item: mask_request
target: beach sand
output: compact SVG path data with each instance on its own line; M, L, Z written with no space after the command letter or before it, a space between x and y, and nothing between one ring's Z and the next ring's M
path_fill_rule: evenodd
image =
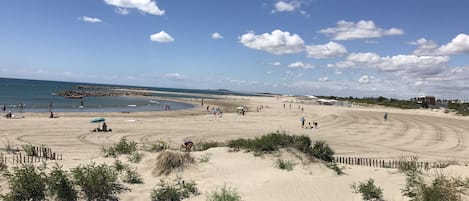
M57 161L67 169L92 162L113 164L114 158L104 158L100 147L112 145L124 137L137 142L141 146L150 144L158 139L169 142L172 148L177 149L184 140L201 141L224 141L235 138L253 137L277 131L285 131L291 134L309 136L313 141L324 140L335 150L337 156L361 157L398 160L403 157L416 156L422 161L457 161L464 165L469 159L469 140L466 135L469 128L469 118L446 114L439 110L405 110L377 107L347 107L319 105L291 97L263 97L219 96L219 100L206 100L203 108L199 102L193 102L197 106L192 109L175 111L121 113L59 113L59 118L49 119L46 113L25 113L22 119L0 119L0 141L6 144L21 148L21 144L47 145L54 151L63 155L63 160ZM298 160L292 172L276 168L274 164L276 158L271 155L256 157L252 153L238 152L229 152L227 148L220 147L201 152L192 153L196 158L208 153L211 157L208 163L198 163L185 171L170 175L172 177L178 175L185 179L194 180L202 194L186 200L205 200L206 194L225 184L237 188L244 200L305 200L340 200L361 200L359 195L352 193L350 184L371 178L375 179L377 185L384 189L384 199L389 200L409 200L402 196L400 190L405 182L405 176L394 169L339 165L344 167L345 175L339 176L319 162L303 164ZM144 179L144 184L128 185L133 191L122 193L119 197L123 200L149 200L151 192L161 178L152 174L157 153L146 153L141 163L134 164ZM236 105L249 106L249 111L245 116L226 112L220 117L208 113L205 108L207 104L211 106L217 104L223 109L233 111ZM92 117L105 117L109 128L114 132L102 133L89 132L99 125L88 122ZM449 166L447 172L469 177L469 168L462 166ZM318 122L318 129L302 129L300 119L303 115L307 122ZM0 183L0 193L5 193L7 189L4 179ZM256 106L264 105L262 111L256 112ZM384 121L383 114L388 112L388 121ZM298 109L299 105L304 108L304 112Z

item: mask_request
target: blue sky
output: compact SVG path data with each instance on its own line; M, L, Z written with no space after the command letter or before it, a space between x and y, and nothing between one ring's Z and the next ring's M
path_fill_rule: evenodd
M27 78L53 80L182 88L213 89L223 88L232 90L292 94L335 95L346 96L385 96L405 98L423 95L434 95L445 98L467 98L469 94L469 27L467 22L469 2L464 0L439 1L371 0L263 0L205 0L201 1L165 0L54 0L17 0L1 2L0 23L0 77Z

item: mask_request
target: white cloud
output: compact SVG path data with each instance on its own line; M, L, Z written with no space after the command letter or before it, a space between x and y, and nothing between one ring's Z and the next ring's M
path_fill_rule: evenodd
M283 1L277 1L279 2L275 3L273 12L292 12L297 8L299 7L299 4L295 3L295 1L289 2L288 3Z
M95 23L101 23L102 21L101 19L92 17L84 16L83 17L79 17L78 19L84 21L84 22Z
M368 52L366 53L353 53L347 56L346 60L342 61L330 66L336 68L373 68L380 71L385 72L392 72L408 74L412 74L420 76L424 76L433 75L437 74L441 72L446 68L449 61L449 56L428 56L406 55L401 55L381 57L375 53Z
M292 63L287 66L290 68L300 68L309 69L313 69L315 66L311 64L305 63L298 61L293 63Z
M239 37L240 42L247 47L254 49L261 50L274 54L278 55L298 53L304 50L304 42L301 37L296 34L291 35L289 32L284 32L280 30L275 30L271 33L265 33L261 35L256 35L252 32L247 33Z
M128 9L124 8L116 7L115 12L122 15L126 15L130 13L130 11Z
M404 35L404 30L396 28L384 29L376 26L374 22L370 20L368 21L363 20L356 22L350 22L342 20L337 22L337 26L320 30L319 33L320 33L332 38L334 40L347 40L369 38L376 38L388 35Z
M224 37L217 32L214 32L211 36L212 39L221 39Z
M306 51L307 57L318 58L316 59L328 58L339 57L343 56L347 54L347 51L345 47L338 43L334 42L329 42L329 43L321 45L316 45L306 46Z
M460 34L453 38L452 41L445 45L441 46L438 50L441 54L446 55L460 54L465 53L469 53L469 35L464 34Z
M374 77L373 76L363 75L363 76L359 78L358 82L361 83L368 83L372 81L373 79L374 81Z
M281 63L277 61L278 62L271 62L268 64L275 66L280 66L281 64Z
M105 4L111 5L122 8L137 9L145 13L151 14L154 15L164 15L165 11L160 9L156 4L156 2L152 0L104 0Z
M178 73L167 73L169 74L165 74L164 77L168 79L175 80L181 80L183 79L181 75Z
M413 51L413 54L418 55L434 55L436 50L438 47L437 43L435 41L424 39L426 38L421 38L416 41L413 41L408 44L415 45L419 46L418 47L417 49Z
M163 31L159 31L161 32L153 34L150 36L150 40L154 41L155 42L166 43L173 42L174 40L174 38L173 38L167 33Z

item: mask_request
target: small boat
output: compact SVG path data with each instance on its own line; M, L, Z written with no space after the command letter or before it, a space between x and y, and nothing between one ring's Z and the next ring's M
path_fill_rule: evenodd
M128 107L136 107L138 105L128 105Z
M71 95L69 96L65 96L65 98L74 99L81 99L85 96L81 95Z

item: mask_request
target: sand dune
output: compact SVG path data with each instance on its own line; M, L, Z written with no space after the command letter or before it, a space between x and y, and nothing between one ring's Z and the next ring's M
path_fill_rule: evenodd
M91 161L106 162L110 163L114 160L103 158L99 148L118 142L123 136L136 141L142 146L160 139L170 142L172 147L177 148L186 138L195 141L223 141L233 138L258 136L274 131L280 130L299 135L308 135L314 140L324 140L334 149L339 156L356 156L383 159L398 159L403 156L416 156L425 161L455 160L465 162L469 160L468 150L469 140L467 136L469 128L468 119L439 111L419 110L405 110L382 108L324 106L311 104L289 97L244 97L230 96L229 99L249 106L250 110L245 116L225 112L221 118L207 113L205 109L198 106L193 109L181 111L148 112L132 113L62 113L58 119L48 119L46 114L25 114L25 119L0 119L0 140L5 144L9 141L14 147L29 143L37 145L44 144L63 154L64 161L59 161L67 168ZM351 183L364 180L370 177L376 179L377 184L385 189L385 198L389 200L407 200L400 195L400 188L404 182L404 177L389 169L346 166L346 176L338 176L321 164L297 165L292 172L283 171L273 166L274 159L269 155L262 159L251 154L242 152L230 153L224 148L217 148L206 151L213 155L208 164L200 164L190 170L180 173L184 178L193 179L198 183L203 194L188 200L205 200L205 193L226 183L238 189L245 200L360 200L359 196L352 193L349 186ZM157 155L147 154L142 162L136 166L145 180L145 185L133 185L132 191L121 195L122 200L138 200L149 199L150 192L160 179L150 174ZM97 126L88 122L95 116L105 117L109 126L114 131L110 133L95 133L89 131ZM318 129L302 129L300 123L301 116L306 117L306 122L319 122ZM260 105L267 106L257 113L255 108ZM390 115L388 121L383 120L384 111ZM304 112L298 109L298 105L304 106ZM468 169L462 169L461 173L466 173ZM197 156L205 153L193 153Z

